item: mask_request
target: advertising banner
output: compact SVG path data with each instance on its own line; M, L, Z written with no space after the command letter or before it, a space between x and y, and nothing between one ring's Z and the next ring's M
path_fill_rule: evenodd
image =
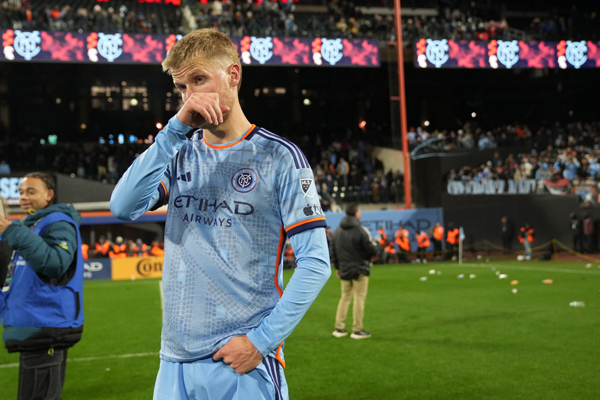
M132 258L114 259L112 261L112 280L129 280L155 278L162 278L163 257L130 257Z
M374 239L379 229L382 225L389 239L393 240L395 232L398 228L400 222L403 227L409 231L412 250L417 250L416 230L421 230L427 232L431 238L430 231L438 221L444 225L443 208L425 208L423 209L399 210L369 211L361 211L361 224L367 228ZM334 231L338 227L341 220L346 214L340 213L327 212L325 214L328 226ZM427 250L434 250L432 244Z
M98 32L64 32L24 31L8 29L0 31L2 38L2 50L0 60L9 61L83 62L92 63L150 63L157 64L163 61L169 51L183 35L118 34L106 34ZM241 56L241 64L252 65L290 66L288 65L329 67L338 66L376 67L380 65L379 45L377 40L329 38L264 37L244 36L245 37L230 37Z
M111 273L111 259L107 258L102 258L100 259L90 259L84 262L84 280L109 280L112 278Z
M18 176L2 176L0 179L0 195L6 199L8 205L12 206L19 204L19 186L24 177Z
M533 179L524 179L522 180L510 180L506 181L502 180L488 180L484 182L468 181L449 181L447 184L447 193L453 195L463 195L467 194L472 195L478 195L483 194L487 195L502 194L530 194L539 192L543 192L544 182Z
M500 69L523 68L556 68L565 69L596 68L600 67L600 42L586 41L554 41L550 42L540 41L494 40L488 41L456 40L435 40L422 38L415 43L415 66L422 68L483 68Z

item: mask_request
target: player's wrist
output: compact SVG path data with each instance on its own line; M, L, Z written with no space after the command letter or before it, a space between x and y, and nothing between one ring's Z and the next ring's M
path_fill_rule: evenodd
M246 336L259 353L264 357L268 356L271 351L268 347L268 340L261 334L255 330L251 330Z

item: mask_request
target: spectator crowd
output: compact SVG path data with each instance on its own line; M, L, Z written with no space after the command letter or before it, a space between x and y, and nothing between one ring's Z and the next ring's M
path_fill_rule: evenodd
M457 170L450 170L447 176L447 181L473 181L481 183L491 180L517 181L528 179L553 182L549 189L538 184L539 191L555 189L557 193L573 193L578 194L584 206L597 204L600 185L600 138L599 133L600 121L586 123L576 122L563 127L559 122L552 126L539 128L534 135L527 127L520 128L508 136L504 129L501 133L502 142L496 143L497 136L490 132L480 135L492 144L488 147L484 146L479 148L495 148L498 144L507 147L520 145L527 150L520 154L509 153L507 157L501 157L499 152L495 152L493 158L483 165L475 166L464 166Z
M395 40L395 25L393 13L378 14L364 11L365 7L377 6L391 8L394 4L384 1L361 1L339 0L317 1L316 5L326 5L326 12L305 12L294 14L295 5L294 1L268 0L261 1L243 0L181 1L180 7L170 4L140 4L124 1L118 6L103 6L90 0L87 5L73 8L69 4L61 6L51 2L34 3L30 0L13 0L0 3L0 29L11 29L119 33L186 34L192 30L213 27L233 36L314 36L360 38L376 38L382 40ZM526 39L527 33L530 40L593 39L597 23L593 13L588 14L581 12L574 6L567 10L552 9L548 16L535 18L526 22L514 21L520 29L509 36L509 25L499 4L461 0L440 0L424 4L415 1L412 7L428 7L437 11L436 16L410 16L402 19L403 35L407 46L421 38L465 40ZM299 2L303 5L314 2Z

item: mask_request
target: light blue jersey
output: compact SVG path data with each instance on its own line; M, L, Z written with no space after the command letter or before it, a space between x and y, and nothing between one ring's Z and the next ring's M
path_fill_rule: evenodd
M326 222L320 206L310 165L300 150L292 143L264 129L253 126L245 135L231 143L219 146L208 143L202 139L202 131L195 132L190 141L184 134L191 129L182 124L174 117L156 138L156 142L138 158L118 183L111 199L111 209L118 218L129 220L137 218L149 209L168 204L165 238L165 256L163 272L164 306L161 358L173 362L189 362L211 356L233 336L247 335L263 356L270 354L283 364L282 342L293 330L316 297L331 273L324 229ZM291 238L298 266L284 293L282 280L282 254L286 236Z

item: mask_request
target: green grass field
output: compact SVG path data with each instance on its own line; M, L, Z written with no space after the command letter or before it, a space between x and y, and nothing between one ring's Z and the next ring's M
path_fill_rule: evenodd
M596 264L588 270L583 262L522 262L493 259L488 263L470 260L463 266L447 263L377 266L372 269L365 316L365 328L374 335L369 340L334 339L331 335L339 293L339 281L333 276L296 330L286 342L286 373L291 399L557 399L600 399L599 363L600 307L600 270ZM92 281L85 285L85 330L83 340L70 351L63 399L151 399L159 360L161 313L158 280L130 282ZM0 356L0 399L16 399L18 356L1 351ZM574 300L585 301L585 308L569 307ZM508 279L500 280L495 272L508 273ZM547 278L555 280L553 285L541 284ZM429 269L440 270L441 274L429 275ZM510 286L510 280L519 280L518 286ZM352 328L350 311L347 329ZM286 281L292 272L285 271Z

